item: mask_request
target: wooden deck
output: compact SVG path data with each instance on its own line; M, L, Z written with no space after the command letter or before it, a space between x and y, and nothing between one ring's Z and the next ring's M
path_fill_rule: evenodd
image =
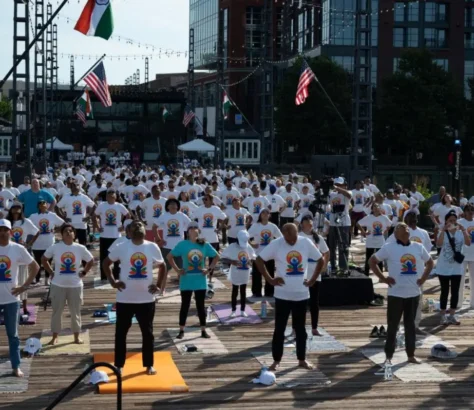
M326 408L337 409L370 409L393 408L406 409L437 408L474 409L474 319L462 319L462 326L438 327L438 317L434 314L425 316L422 322L424 328L455 345L459 356L455 360L443 362L428 359L429 349L417 349L417 355L455 380L447 383L405 383L395 378L390 382L385 382L381 376L373 375L378 368L356 350L373 345L368 337L372 325L385 322L385 307L362 307L321 309L320 323L330 334L350 348L348 353L307 354L309 358L330 380L332 384L322 387L302 386L291 388L271 387L249 384L250 380L258 374L260 367L252 352L270 351L273 322L271 308L263 324L233 327L214 324L209 325L230 352L224 356L179 355L165 329L177 326L179 304L158 304L155 319L156 350L171 350L175 361L190 389L188 394L129 394L123 396L123 409L229 409L246 407L252 409ZM92 363L92 358L83 356L34 357L28 392L22 394L0 395L0 409L43 409L78 376L86 365ZM92 352L113 352L114 325L96 325L92 316L94 310L115 299L114 291L94 290L90 276L85 282L85 298L82 312L84 328L89 328ZM56 408L65 409L115 409L115 395L97 395L95 387L81 384ZM39 338L42 330L50 328L51 308L45 312L40 308L36 326L20 326L21 342L32 336ZM134 324L128 334L129 351L137 351L142 340L138 326ZM230 298L230 289L217 290L212 302L227 302ZM0 330L0 356L5 357L7 353L7 340L4 330ZM30 302L38 303L46 288L37 288L30 291ZM425 287L425 293L437 295L439 290L435 280ZM192 308L188 325L197 324L197 318ZM66 308L63 320L68 325L68 313ZM378 289L378 293L386 293Z

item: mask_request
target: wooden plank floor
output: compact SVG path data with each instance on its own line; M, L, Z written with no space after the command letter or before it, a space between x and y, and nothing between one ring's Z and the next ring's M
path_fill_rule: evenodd
M248 383L258 374L260 366L251 351L270 351L273 322L273 310L269 308L269 317L260 325L233 327L214 323L210 326L230 353L224 356L179 355L165 329L177 326L179 304L158 304L155 319L156 350L170 350L177 365L190 389L188 394L130 394L123 397L123 409L229 409L246 407L254 409L324 408L333 409L379 409L383 408L420 409L448 408L459 409L474 408L474 319L462 319L462 325L439 328L436 314L426 315L421 325L443 339L455 345L459 356L453 361L439 362L428 359L429 350L417 350L418 356L452 377L455 381L444 383L404 383L398 380L384 382L382 377L373 375L377 368L357 351L358 348L372 346L368 336L372 324L385 323L385 307L353 307L321 309L319 324L351 350L344 353L308 354L309 359L333 382L328 386L320 387L302 386L290 389L279 387L264 387ZM92 363L91 357L79 356L61 356L57 357L37 357L33 361L28 392L22 394L0 395L0 409L43 409L79 375L86 364ZM88 277L85 282L85 297L82 311L84 328L89 328L92 352L113 352L114 325L96 325L92 316L94 310L115 299L114 291L93 290L93 277ZM94 387L81 384L56 408L63 409L115 409L115 395L98 395ZM40 337L42 329L50 329L51 308L44 312L40 307L37 325L19 327L22 344L30 336ZM130 352L139 350L141 338L138 326L134 324L129 333L128 342ZM213 302L226 302L230 300L230 289L217 290ZM0 357L6 357L8 344L4 330L0 328ZM35 288L29 292L30 302L38 303L46 288ZM439 289L435 280L424 288L430 295L438 295ZM194 308L191 309L188 325L198 324ZM65 328L69 321L67 308L63 318ZM376 289L384 295L385 290Z

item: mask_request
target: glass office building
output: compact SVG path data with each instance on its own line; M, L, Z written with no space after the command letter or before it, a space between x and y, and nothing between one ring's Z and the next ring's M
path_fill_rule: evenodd
M218 0L190 0L190 28L194 29L195 67L212 69L216 68L218 33L218 11L219 9Z

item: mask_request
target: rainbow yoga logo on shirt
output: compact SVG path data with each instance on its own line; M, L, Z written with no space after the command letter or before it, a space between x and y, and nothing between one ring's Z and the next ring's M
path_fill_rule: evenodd
M269 244L271 242L272 236L272 232L269 230L262 230L260 234L260 244L261 246L265 246Z
M188 264L187 273L202 273L201 266L202 262L204 258L202 253L199 249L194 249L189 252L187 257L188 261Z
M197 198L196 194L196 190L194 189L190 189L188 192L189 196L191 200L196 200Z
M362 195L358 194L357 194L355 198L355 204L357 205L361 205L362 203L362 197L363 199Z
M76 268L75 264L76 260L74 253L70 252L66 252L61 255L60 260L61 262L60 267L59 274L75 274L76 272Z
M213 222L214 218L213 214L209 213L208 214L204 214L203 219L203 228L213 228Z
M11 261L8 256L0 256L0 282L10 282L12 281L11 274Z
M255 201L253 205L254 207L254 213L260 213L260 212L262 208L262 202L260 201Z
M72 214L75 215L82 215L82 202L78 200L77 200L72 203Z
M232 205L233 197L233 195L231 194L227 194L226 197L226 205Z
M117 226L117 214L115 210L113 209L108 209L105 213L105 226Z
M310 203L310 199L309 198L305 198L303 201L303 208L309 208Z
M179 221L175 219L172 219L168 221L167 225L168 229L167 232L168 232L167 236L170 237L178 237L180 236L179 225Z
M180 211L187 216L189 216L189 208L188 206L184 206L182 207L181 207Z
M303 265L303 260L302 256L299 252L294 250L289 252L286 257L287 265L286 274L291 276L298 275L303 275L305 272Z
M288 208L293 208L293 198L290 196L286 198L286 203Z
M381 222L377 221L376 220L373 224L373 228L372 235L375 236L382 236L383 234L383 226Z
M474 226L470 226L472 227L467 228L467 231L469 235L471 238L471 243L473 243L474 245Z
M413 242L419 243L422 244L422 240L418 237L416 236L412 236L414 237L410 237L410 241Z
M162 212L162 205L159 203L157 203L153 205L153 218L159 218Z
M416 259L413 255L409 254L406 254L401 257L400 262L402 266L402 269L401 274L406 275L416 275L417 273L416 263Z
M129 277L131 279L147 279L147 259L144 254L140 252L135 252L130 258L131 270L130 268Z
M41 236L42 235L50 234L51 232L49 226L50 223L48 219L42 219L39 222L39 226Z
M238 257L237 258L239 263L238 264L237 269L242 270L248 270L249 268L249 257L247 253L247 252L242 251L238 253Z
M23 229L20 227L16 227L11 230L11 239L16 243L20 244L22 243Z
M242 214L238 213L235 215L236 221L236 226L243 226L244 224L244 216Z
M141 199L141 191L137 190L134 190L132 196L133 194L133 199L131 200L136 201L140 201Z

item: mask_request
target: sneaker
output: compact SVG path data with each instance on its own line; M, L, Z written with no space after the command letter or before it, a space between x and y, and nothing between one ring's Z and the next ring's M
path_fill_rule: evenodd
M236 316L236 312L234 311L233 310L229 317L230 318L235 318Z
M454 325L460 325L461 323L456 319L455 315L449 315L447 318L447 323L451 325L451 324Z
M240 316L243 317L248 317L248 315L245 311L241 311Z
M371 332L369 337L372 338L378 338L379 336L379 331L377 326L374 326L374 327Z
M183 339L184 335L184 331L180 331L176 338L177 339Z
M207 339L211 338L211 336L205 331L207 330L203 330L201 333L201 337Z
M440 325L447 325L448 323L448 319L446 315L443 315L441 316Z
M387 332L384 326L382 325L379 330L379 337L382 338L386 338L387 336Z

